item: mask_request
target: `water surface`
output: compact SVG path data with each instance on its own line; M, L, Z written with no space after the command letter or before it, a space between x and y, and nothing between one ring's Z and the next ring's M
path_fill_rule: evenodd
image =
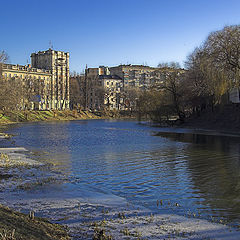
M182 215L193 213L199 217L209 219L213 217L225 220L234 225L238 225L240 217L240 138L235 136L220 136L204 132L191 133L187 130L161 129L138 124L132 121L85 120L87 121L55 122L32 123L13 125L9 127L8 132L16 135L14 139L15 143L10 143L19 146L23 146L32 152L37 160L53 164L49 169L49 176L58 176L64 178L64 181L54 182L54 188L50 183L28 190L23 190L25 196L34 193L36 197L45 191L52 192L61 192L62 196L81 194L80 188L84 192L107 193L121 197L133 204L141 205L149 208L154 212L176 213ZM157 207L157 200L163 204ZM158 131L162 131L158 136L154 136Z

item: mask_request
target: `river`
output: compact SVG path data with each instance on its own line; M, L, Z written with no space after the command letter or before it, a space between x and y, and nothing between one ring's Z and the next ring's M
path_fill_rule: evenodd
M4 191L5 195L1 195L2 199L6 199L7 193L13 198L21 195L28 198L41 196L44 192L52 193L59 192L64 196L85 195L89 197L89 193L98 195L104 193L121 198L132 204L146 207L153 212L170 213L185 215L192 213L203 219L217 219L238 227L240 218L240 140L239 136L220 135L213 132L207 132L179 129L172 129L152 127L132 121L88 120L81 121L28 123L11 125L5 131L14 135L13 142L4 144L24 147L29 150L31 157L46 164L48 169L37 169L27 175L29 181L36 178L46 178L50 180L31 188L18 188Z

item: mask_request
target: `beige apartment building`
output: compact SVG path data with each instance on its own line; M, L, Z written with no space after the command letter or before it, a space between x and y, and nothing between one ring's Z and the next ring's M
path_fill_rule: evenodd
M114 67L109 67L101 66L98 68L86 68L85 74L86 84L86 107L92 110L99 110L105 107L111 110L132 110L136 108L136 103L138 96L142 91L151 90L152 88L156 88L164 84L168 74L173 71L176 71L176 69L165 67L161 68L157 68L141 65L121 65ZM177 69L178 72L184 72L184 69Z
M22 103L19 104L21 109L25 109L52 110L56 109L60 110L69 109L69 54L61 51L55 51L50 49L46 51L41 51L37 53L33 53L31 56L31 65L23 66L19 65L7 64L2 64L2 75L3 79L7 80L14 79L22 81L22 85L27 91L29 97L23 96Z

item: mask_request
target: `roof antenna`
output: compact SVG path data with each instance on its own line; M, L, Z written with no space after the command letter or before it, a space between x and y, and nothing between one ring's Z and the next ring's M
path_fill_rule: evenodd
M53 49L53 45L50 39L49 44L49 49Z

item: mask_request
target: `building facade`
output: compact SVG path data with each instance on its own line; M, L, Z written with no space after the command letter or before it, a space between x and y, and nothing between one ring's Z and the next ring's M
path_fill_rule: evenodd
M23 98L19 108L24 109L52 110L56 109L59 110L69 109L69 53L62 52L49 49L49 50L31 54L31 65L24 66L18 65L6 64L2 64L2 76L4 80L17 80L21 81L24 92Z
M122 94L123 90L123 82L121 78L115 75L100 75L99 78L101 82L102 87L104 90L103 105L107 107L110 110L124 110L124 98Z
M115 67L111 67L110 69L110 73L119 76L123 81L124 87L125 89L130 88L132 88L144 90L148 89L150 86L155 85L153 84L162 80L160 75L161 71L161 69L159 68L155 68L147 66L141 65L134 65L128 64L130 65L120 65Z
M93 110L102 110L106 108L110 110L122 110L124 107L122 94L123 88L123 82L121 78L116 75L111 75L108 67L101 66L98 68L87 68L85 72L86 90L86 108Z

